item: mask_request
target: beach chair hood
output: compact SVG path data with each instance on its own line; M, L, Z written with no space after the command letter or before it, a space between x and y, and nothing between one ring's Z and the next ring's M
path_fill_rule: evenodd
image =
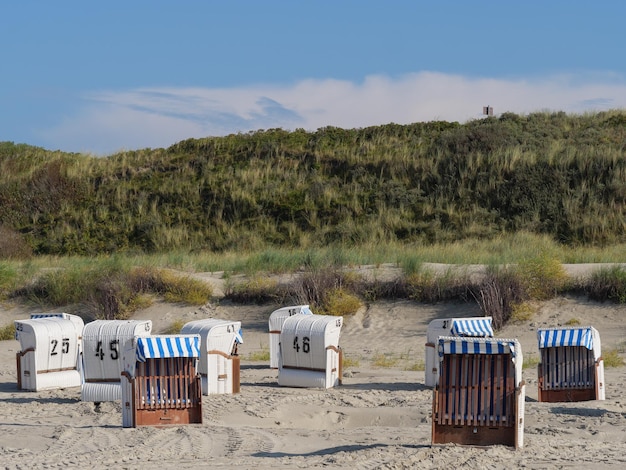
M512 362L515 364L516 378L516 387L521 382L523 359L521 345L517 339L497 338L478 338L466 339L458 337L440 337L438 340L438 346L439 360L442 362L444 354L510 354Z
M171 336L160 336L138 337L136 340L136 359L140 362L144 362L148 359L157 358L184 357L193 357L198 358L200 354L200 338L196 335L173 335Z
M584 347L594 352L594 359L597 360L601 355L601 351L600 336L597 330L590 326L585 327L569 327L547 328L538 329L537 333L538 339L538 345L539 349L563 346L579 346Z
M451 336L468 337L493 337L494 335L492 324L492 317L486 317L484 318L460 319L452 319L450 331Z

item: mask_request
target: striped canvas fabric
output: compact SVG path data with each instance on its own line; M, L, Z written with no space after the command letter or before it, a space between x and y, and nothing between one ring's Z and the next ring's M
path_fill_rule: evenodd
M581 346L591 350L594 348L593 339L594 334L593 327L574 327L570 328L560 328L538 329L538 346L540 349L544 348L564 346Z
M31 314L30 317L31 319L52 318L68 318L68 315L65 313L40 313L36 314Z
M451 335L463 337L493 337L494 335L491 323L493 322L490 317L489 318L468 320L458 319L453 320L451 328Z
M137 341L136 356L138 361L143 362L147 359L158 358L185 357L194 357L198 358L200 354L200 337L197 335L164 335L158 336L137 337Z
M445 354L510 354L515 358L517 351L517 341L512 339L487 339L479 338L468 340L457 337L439 337L439 355L441 358Z

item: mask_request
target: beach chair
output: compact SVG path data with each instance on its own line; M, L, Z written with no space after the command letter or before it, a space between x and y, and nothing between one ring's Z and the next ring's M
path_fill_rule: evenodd
M605 400L604 366L601 351L600 337L598 331L589 325L588 327L570 327L544 328L538 329L538 345L540 353L540 362L538 366L538 399L542 402L566 402L596 400Z
M125 349L123 355L124 370L122 374L122 427L179 425L197 423L202 423L201 382L197 367L200 351L200 337L196 335L161 335L134 338Z
M427 339L425 347L425 385L429 387L434 387L438 381L439 373L439 357L437 351L437 341L440 336L479 337L484 337L488 338L494 336L492 325L492 317L472 317L468 318L456 318L436 319L431 321L427 328Z
M121 401L121 373L123 369L122 353L128 343L138 336L150 336L152 328L152 320L95 320L85 325L83 332L83 352L82 356L84 381L81 387L81 400L91 402Z
M232 394L240 392L240 358L238 354L238 346L243 343L241 322L216 319L201 319L186 323L181 330L181 334L197 334L201 337L199 368L202 384L202 390L204 395L219 394Z
M279 366L279 350L280 336L283 324L286 319L291 316L301 314L308 315L313 314L308 305L300 305L294 306L284 307L276 310L271 313L269 319L269 336L270 358L270 368L277 369Z
M432 444L454 443L468 445L506 445L517 449L523 447L525 385L522 379L522 354L519 342L515 339L440 337L438 341L438 350L440 361L439 378L433 393L432 422Z
M312 315L295 315L287 318L283 323L280 338L280 350L278 380L279 386L321 388L330 388L340 384L342 379L342 352L339 346L340 331L343 324L343 317L338 316Z
M17 379L18 390L38 391L80 386L82 381L80 360L82 335L84 324L83 320L78 316L64 313L32 314L30 319L15 321L15 337L20 343L21 350L16 353Z

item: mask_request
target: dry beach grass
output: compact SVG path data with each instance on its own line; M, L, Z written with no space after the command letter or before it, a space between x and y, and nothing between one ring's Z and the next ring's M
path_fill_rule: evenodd
M240 395L203 397L203 424L168 428L122 429L120 403L105 403L98 409L81 401L79 388L40 392L23 392L16 389L15 353L20 349L17 340L0 341L0 464L6 468L165 468L358 468L554 468L624 468L626 462L626 367L606 368L606 401L554 404L537 402L537 375L535 366L523 369L526 383L525 447L517 451L503 447L430 446L432 391L424 386L423 362L426 327L435 318L481 315L476 303L451 303L425 304L405 300L373 302L346 319L340 343L349 361L342 386L330 390L283 388L276 386L276 371L268 368L268 361L251 360L268 349L267 318L276 305L238 305L219 300L198 309L160 302L135 313L133 318L153 320L153 332L165 332L173 323L208 317L241 320L244 331ZM595 326L601 334L603 351L623 352L626 345L626 306L588 301L585 297L569 296L534 303L532 319L506 325L497 336L519 338L525 359L532 363L537 356L536 328L561 325L574 321ZM1 322L27 317L31 310L21 305L5 305L0 311ZM217 296L224 287L219 274L197 274L213 284ZM587 265L565 266L570 276L584 275L592 268ZM479 276L481 267L471 267Z

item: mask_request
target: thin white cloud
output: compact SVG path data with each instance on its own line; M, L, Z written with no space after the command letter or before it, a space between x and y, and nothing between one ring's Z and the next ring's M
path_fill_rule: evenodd
M496 113L511 112L522 114L545 110L578 113L626 107L626 81L610 74L593 76L587 83L578 76L557 76L540 79L502 79L474 78L430 72L422 72L399 77L369 76L361 83L337 80L304 80L289 86L253 86L227 89L221 88L185 88L167 87L95 92L87 96L87 105L80 114L67 118L56 127L45 132L46 138L62 150L107 154L122 149L132 149L165 147L184 139L224 135L279 127L288 130L303 128L310 131L327 126L354 128L386 124L392 122L400 124L438 120L463 122L481 116L483 106L491 105Z

